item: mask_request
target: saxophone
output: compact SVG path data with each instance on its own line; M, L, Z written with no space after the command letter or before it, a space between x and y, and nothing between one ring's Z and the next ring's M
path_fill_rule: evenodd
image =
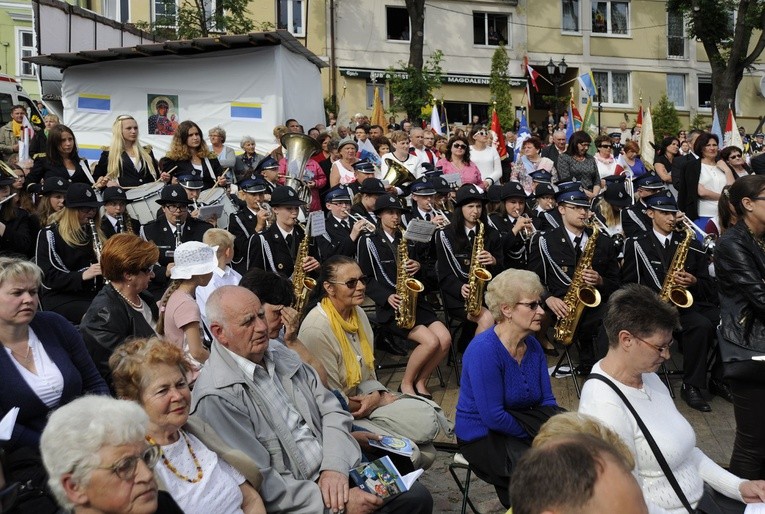
M91 234L93 251L96 258L96 261L100 263L101 258L102 246L96 227L94 220L91 217L88 222Z
M292 278L294 300L291 307L300 313L303 309L310 293L316 287L316 280L307 276L303 268L303 263L308 256L308 252L310 240L310 217L309 217L303 238L299 246L295 260Z
M661 299L675 304L677 307L686 308L692 305L694 300L692 295L688 290L681 286L677 285L675 278L675 272L684 270L687 256L692 241L695 233L687 226L683 226L684 237L674 255L664 280L660 294Z
M563 300L569 309L567 315L556 322L554 329L554 339L565 345L573 344L573 338L585 306L590 307L597 307L601 302L600 294L597 289L584 283L583 276L584 270L591 267L599 231L597 224L589 221L585 224L593 228L592 234L588 239L581 257L576 267L570 286Z
M478 260L478 255L484 250L484 224L478 220L478 228L473 245L469 271L468 272L468 284L469 288L468 295L465 301L466 313L470 316L475 318L480 314L483 303L483 299L486 283L492 279L492 275L486 268L482 268Z
M413 328L415 324L417 303L418 294L424 290L424 285L418 280L411 277L406 270L406 264L409 259L407 244L402 231L402 235L397 250L398 255L397 260L398 264L397 268L396 293L400 298L401 302L396 312L395 318L398 328L409 329Z

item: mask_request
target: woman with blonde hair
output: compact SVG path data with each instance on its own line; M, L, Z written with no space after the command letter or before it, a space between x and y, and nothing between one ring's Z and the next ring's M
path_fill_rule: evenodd
M202 136L202 131L196 123L188 119L180 123L173 136L168 153L160 160L159 167L163 171L175 177L186 175L196 175L202 177L205 189L211 188L215 185L226 186L226 179L223 174L223 170L215 154L210 151Z
M39 232L37 240L36 262L43 272L42 302L44 309L59 313L75 324L79 324L83 316L103 284L99 252L106 240L100 228L99 203L91 186L80 183L73 183L67 190L64 209L55 215L53 223Z
M138 140L139 132L137 121L131 115L120 115L115 120L112 126L112 139L108 150L103 151L94 171L94 178L99 181L105 176L107 185L128 188L139 186L148 183L154 182L159 178L167 183L171 177L167 174L158 177L157 173L158 165L150 146L142 146Z

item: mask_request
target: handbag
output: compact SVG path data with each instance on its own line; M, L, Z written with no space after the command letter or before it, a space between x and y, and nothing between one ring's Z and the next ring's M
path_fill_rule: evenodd
M508 409L508 411L528 434L533 439L539 432L543 424L553 416L566 411L565 409L556 405L536 405L523 409Z
M699 513L704 514L741 514L744 510L744 504L727 498L715 491L705 483L704 493L698 504L697 510L693 508L678 483L670 467L650 432L636 411L622 391L608 378L601 374L593 373L588 378L603 381L617 394L633 416L651 449L665 476L686 510L691 514Z

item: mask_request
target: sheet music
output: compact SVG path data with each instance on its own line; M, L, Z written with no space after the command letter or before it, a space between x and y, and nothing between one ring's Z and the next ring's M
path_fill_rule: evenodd
M404 238L409 241L425 243L430 242L436 229L436 225L430 222L420 219L414 219L409 222L406 230L404 234Z
M310 237L322 237L327 234L326 227L325 218L322 211L314 211L309 214L310 220Z
M441 177L448 182L450 186L458 188L462 185L461 175L458 173L453 173L449 174L445 174Z

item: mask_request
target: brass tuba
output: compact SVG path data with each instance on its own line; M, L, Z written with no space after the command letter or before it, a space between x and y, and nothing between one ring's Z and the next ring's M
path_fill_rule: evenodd
M287 161L285 181L285 185L292 187L298 193L298 197L305 203L310 204L311 200L311 193L303 179L307 162L320 148L318 142L313 138L303 134L289 133L282 136L280 140L281 145L286 149L287 155Z
M385 162L388 167L388 170L382 180L387 182L390 185L395 187L408 185L414 182L416 179L412 173L404 166L400 163L393 159L387 158L386 157Z
M317 283L315 279L308 277L303 269L303 262L308 256L308 249L310 242L310 216L306 224L303 238L298 248L293 270L292 279L294 298L292 307L300 313L303 309L311 292L316 286Z
M686 308L691 306L694 300L692 294L685 288L677 284L674 276L675 272L684 270L688 252L695 234L691 228L681 222L680 224L684 233L684 237L677 249L674 255L664 280L660 294L661 299L672 303L681 308Z
M483 303L483 299L485 287L488 281L492 280L492 275L486 268L482 268L478 260L478 255L484 250L484 224L478 220L478 229L474 240L468 276L468 283L469 289L465 304L467 314L472 317L476 317L480 314Z
M418 294L424 290L424 285L418 280L410 277L406 269L406 263L409 259L407 244L402 231L401 238L397 249L398 257L398 261L396 287L396 294L400 297L401 301L395 317L398 328L411 329L415 325Z
M573 339L582 314L585 307L597 307L601 302L601 296L597 289L584 283L583 271L591 267L596 247L596 241L600 232L597 224L588 220L587 225L592 227L593 231L586 244L581 257L577 265L569 288L563 299L569 309L567 315L556 322L554 329L554 339L567 346L573 343Z

